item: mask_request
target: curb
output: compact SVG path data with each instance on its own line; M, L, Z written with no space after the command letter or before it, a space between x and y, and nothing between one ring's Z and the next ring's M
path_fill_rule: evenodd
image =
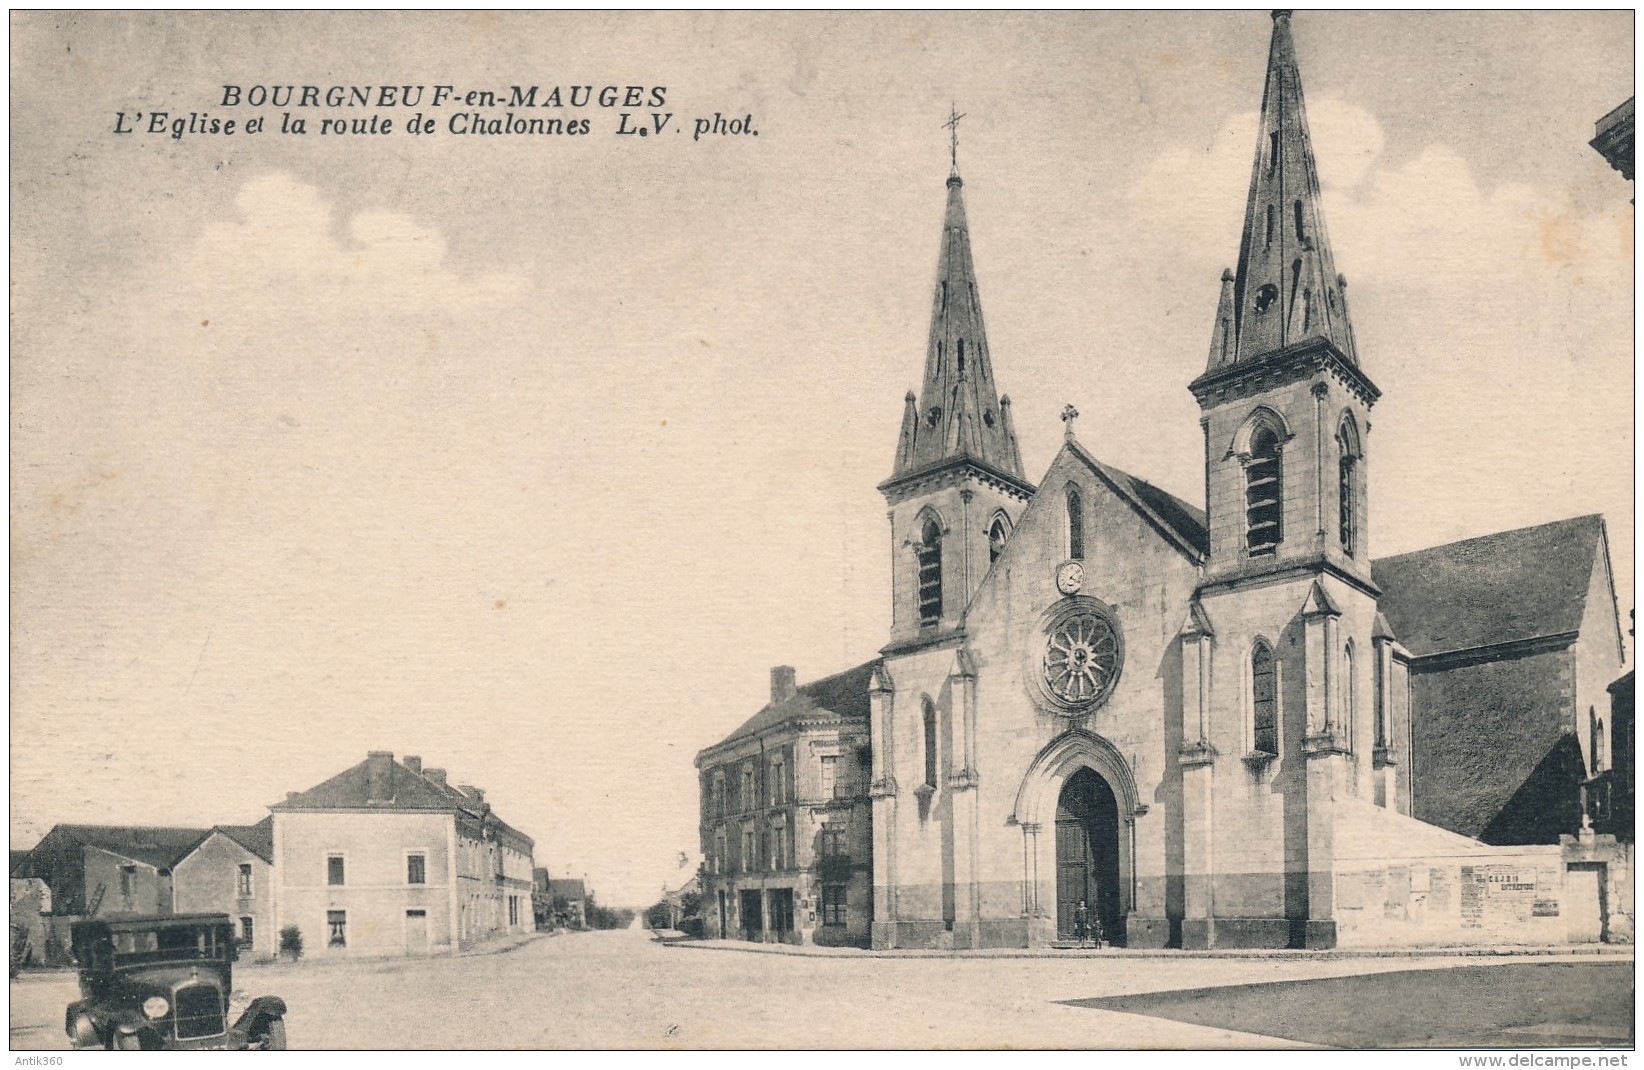
M665 947L700 950L835 959L1052 959L1056 960L1197 959L1323 961L1367 959L1421 959L1450 958L1533 959L1607 958L1628 962L1635 956L1632 945L1573 945L1569 947L1431 948L1389 949L1237 949L1215 950L1145 949L977 949L955 950L909 949L875 950L855 948L807 948L791 945L686 940L657 942Z

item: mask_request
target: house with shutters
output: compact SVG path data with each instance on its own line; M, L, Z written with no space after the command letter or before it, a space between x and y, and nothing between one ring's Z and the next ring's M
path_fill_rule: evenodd
M303 935L305 954L322 957L450 954L501 936L533 931L533 840L503 820L490 806L481 787L449 784L445 768L425 768L417 755L397 761L391 751L373 751L360 763L303 792L291 792L283 802L271 806L274 867L274 929L295 925Z

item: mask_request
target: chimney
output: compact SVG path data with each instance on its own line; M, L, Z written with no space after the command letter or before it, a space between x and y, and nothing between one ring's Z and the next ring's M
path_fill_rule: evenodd
M288 805L296 801L299 797L300 793L295 791L288 791L286 795L286 802Z
M407 755L401 761L412 773L420 775L422 774L421 756Z
M430 781L442 788L446 787L446 769L437 767L431 767L423 770L423 776Z
M369 751L366 765L368 794L367 802L389 802L393 797L392 783L393 755L392 751Z
M485 800L485 794L483 789L472 785L460 785L458 789L477 802L483 803Z
M796 694L796 671L794 667L785 665L773 667L771 671L771 704L774 705L792 699Z

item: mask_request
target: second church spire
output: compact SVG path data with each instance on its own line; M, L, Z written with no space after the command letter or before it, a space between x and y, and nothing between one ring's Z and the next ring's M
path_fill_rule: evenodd
M1356 365L1358 360L1347 309L1344 278L1338 276L1320 205L1320 191L1292 38L1289 11L1275 11L1257 144L1236 273L1225 281L1207 370L1212 371L1314 338L1329 340L1346 360Z

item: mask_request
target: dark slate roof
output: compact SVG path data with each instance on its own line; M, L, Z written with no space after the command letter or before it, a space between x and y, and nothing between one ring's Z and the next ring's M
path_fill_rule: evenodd
M11 849L10 854L9 873L16 877L28 861L32 851Z
M273 808L282 810L355 808L449 810L473 801L453 787L442 788L397 761L392 760L388 800L370 800L368 769L371 758L367 759L307 790L293 795Z
M158 869L168 869L202 839L209 830L201 828L70 825L58 825L53 830L84 846L96 847Z
M1205 511L1146 481L1105 464L1109 472L1128 480L1131 491L1153 510L1185 541L1203 554L1209 554L1209 538Z
M296 793L269 809L282 811L314 809L352 809L453 811L461 809L475 816L487 811L491 823L528 841L530 837L504 821L484 803L449 783L442 785L413 770L396 760L390 762L389 800L371 801L367 768L372 758L369 758L304 792Z
M780 703L768 704L714 746L753 736L795 718L820 711L827 711L848 719L866 719L869 715L869 689L873 673L880 663L880 659L874 659L842 672L798 687L794 698Z
M221 833L255 855L272 864L272 815L253 825L245 826L218 825L212 830Z
M1379 606L1404 646L1417 656L1483 647L1512 641L1579 631L1596 557L1603 540L1603 520L1597 514L1507 531L1373 561L1373 576L1382 593Z
M1074 439L1069 443L1073 451L1117 486L1122 495L1127 495L1137 502L1182 543L1192 548L1202 556L1209 553L1207 517L1205 511L1146 481L1098 459Z

